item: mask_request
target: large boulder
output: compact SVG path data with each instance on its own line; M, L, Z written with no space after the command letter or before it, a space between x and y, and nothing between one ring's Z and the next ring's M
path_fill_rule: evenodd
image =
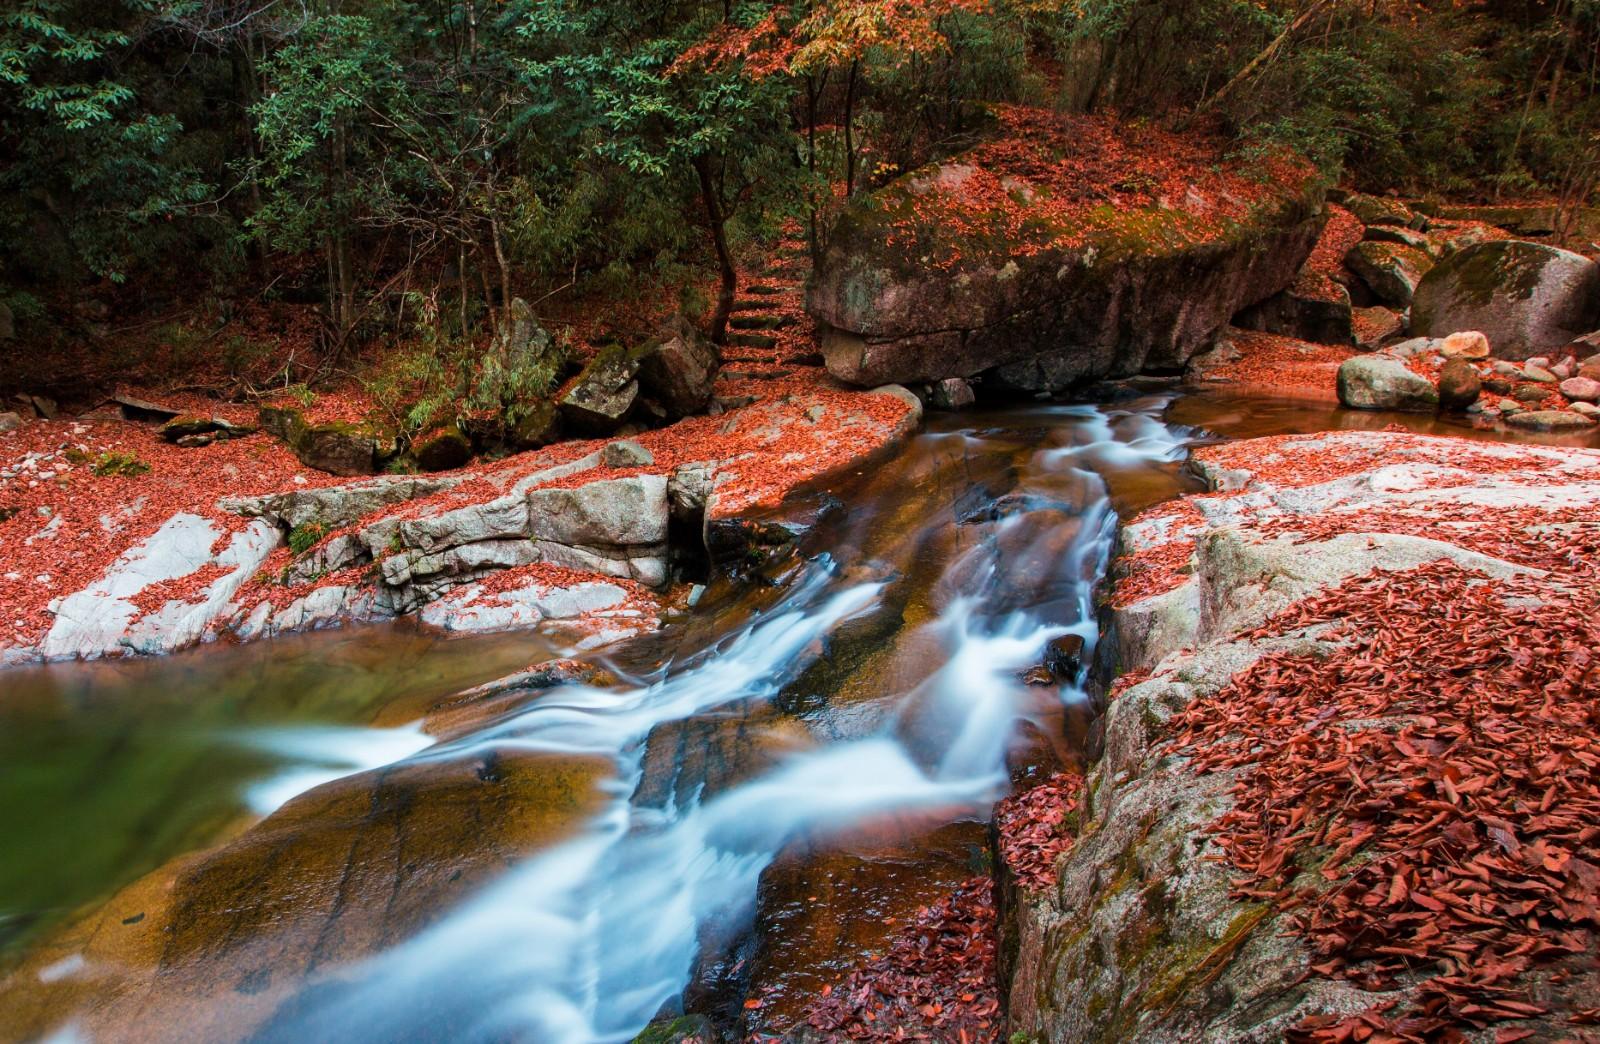
M263 407L260 412L260 426L284 441L299 460L306 466L340 476L372 475L393 449L393 440L369 425L341 422L310 424L299 411L280 407Z
M1433 385L1398 359L1379 356L1358 356L1341 364L1337 376L1337 391L1341 405L1356 409L1425 411L1435 409L1440 399Z
M1428 272L1418 284L1412 305L1411 331L1419 336L1442 336L1462 330L1477 330L1486 334L1498 358L1525 359L1549 349L1561 348L1600 323L1600 266L1578 254L1531 242L1507 240L1477 244L1449 256Z
M1432 261L1423 250L1397 243L1368 240L1359 243L1346 254L1345 263L1366 285L1380 301L1401 308L1407 307L1411 302L1416 288L1423 275L1432 268Z
M1146 205L1095 205L1054 195L1048 170L1033 179L996 172L981 150L918 170L853 203L841 217L809 285L807 307L820 324L827 367L835 377L853 384L923 383L993 371L998 385L1019 389L1056 391L1086 380L1156 371L1177 372L1240 311L1289 286L1313 247L1323 222L1321 189L1309 173L1242 190L1225 170L1199 175L1178 198L1156 197Z
M562 418L581 431L605 435L620 427L632 409L639 395L638 375L647 350L631 349L621 345L612 345L603 349L557 397L557 404Z
M677 316L666 326L641 361L638 377L643 393L658 403L672 419L688 416L702 411L710 399L720 361L716 348L685 317Z
M1321 344L1351 345L1355 342L1352 302L1347 289L1327 276L1317 272L1303 271L1289 287L1259 303L1244 310L1233 319L1233 325L1246 329L1263 331Z

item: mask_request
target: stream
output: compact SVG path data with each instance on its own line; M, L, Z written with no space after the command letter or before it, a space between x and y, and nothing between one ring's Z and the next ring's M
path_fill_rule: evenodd
M1050 638L1077 634L1089 664L1099 637L1093 588L1106 570L1119 518L1197 486L1181 469L1189 446L1201 439L1396 423L1424 432L1471 434L1453 422L1254 400L1162 394L1102 405L1044 405L930 417L927 429L891 458L800 501L813 523L797 554L742 585L714 584L698 608L600 658L612 682L508 690L463 703L452 695L564 652L533 634L442 640L402 627L348 629L170 657L10 671L0 705L0 969L0 1038L78 1040L629 1041L654 1018L690 1007L752 1032L781 1032L816 991L886 944L895 924L988 864L986 818L1014 780L1082 763L1096 696L1088 675L1055 688L1022 683ZM759 1012L740 1009L752 991L767 999Z

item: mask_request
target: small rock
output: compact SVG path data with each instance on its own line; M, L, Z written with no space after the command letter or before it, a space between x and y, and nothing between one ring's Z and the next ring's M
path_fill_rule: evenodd
M1410 338L1382 350L1382 354L1404 359L1427 353L1436 342L1428 338Z
M1509 377L1514 379L1522 377L1522 369L1514 363L1503 360L1498 360L1493 363L1492 369L1494 373L1502 376Z
M933 384L930 396L930 405L937 409L946 410L959 410L974 404L975 395L969 382L961 378L948 378Z
M1431 409L1438 405L1439 396L1432 383L1409 369L1403 362L1390 358L1369 356L1349 359L1340 366L1337 375L1337 389L1340 403L1349 408L1414 410Z
M216 438L215 434L207 433L195 433L180 436L173 440L177 446L184 448L199 448L212 444Z
M654 456L644 447L633 440L619 440L607 444L601 451L601 460L605 466L613 468L623 468L649 465L654 463Z
M1536 367L1548 369L1552 364L1550 358L1545 356L1536 356L1525 360L1524 365L1528 367Z
M1504 377L1495 376L1484 380L1483 385L1484 390L1500 396L1510 395L1514 387L1514 382Z
M181 415L164 423L158 430L158 434L167 441L187 445L181 441L186 437L210 433L218 430L219 426L213 418L197 415Z
M1600 381L1580 376L1568 378L1559 384L1560 393L1569 399L1581 401L1588 403L1600 402Z
M1483 333L1475 331L1465 331L1451 334L1443 339L1440 349L1441 354L1448 358L1459 358L1471 360L1487 359L1492 349L1488 339Z
M1600 380L1600 353L1584 359L1578 368L1577 375L1593 379Z
M1056 680L1075 684L1081 674L1084 643L1081 636L1074 634L1058 636L1047 643L1044 651L1043 664Z
M1569 407L1571 411L1592 419L1600 420L1600 406L1589 402L1579 401L1574 401Z
M22 418L18 413L11 411L0 412L0 432L8 432L16 430L22 426Z
M1503 398L1498 404L1498 408L1502 414L1509 415L1522 411L1522 405L1513 399L1509 398Z
M1507 419L1508 424L1522 429L1545 432L1573 431L1587 429L1595 426L1595 420L1572 411L1562 410L1540 410L1520 413Z
M1540 383L1557 383L1557 377L1546 368L1530 363L1523 368L1523 375L1525 379Z
M1541 402L1548 397L1549 392L1546 388L1536 385L1524 385L1515 389L1512 394L1514 398L1523 403L1532 403Z
M1478 400L1482 387L1481 381L1476 371L1465 358L1456 357L1447 359L1441 370L1438 385L1439 407L1444 410L1455 411L1464 410Z

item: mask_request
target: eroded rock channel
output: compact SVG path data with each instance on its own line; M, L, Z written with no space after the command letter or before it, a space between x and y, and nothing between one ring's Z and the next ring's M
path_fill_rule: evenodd
M39 893L10 922L10 971L0 985L0 1037L23 1040L66 1031L88 1040L528 1040L845 1039L840 1013L816 1005L922 924L934 949L972 926L945 898L998 874L998 963L1008 989L967 993L972 1038L1265 1039L1304 1017L1362 1011L1372 999L1347 981L1319 992L1298 987L1308 952L1267 933L1276 913L1230 897L1226 871L1204 848L1234 775L1198 776L1165 749L1163 726L1265 654L1325 651L1337 641L1315 630L1241 645L1240 633L1346 577L1444 560L1512 587L1549 566L1504 559L1502 518L1471 529L1474 509L1518 504L1540 472L1562 480L1542 493L1550 510L1593 511L1596 462L1570 451L1491 447L1445 460L1429 439L1374 431L1282 441L1265 471L1238 444L1201 450L1199 477L1187 468L1191 447L1217 442L1158 394L1115 403L938 416L897 455L754 524L801 534L791 547L710 586L697 607L586 661L557 661L527 638L424 639L399 630L301 636L313 659L342 642L368 697L331 707L295 699L296 677L251 644L128 664L65 665L12 675L31 691L11 735L39 737L73 691L111 701L129 683L226 701L254 691L261 721L201 741L186 767L151 776L168 751L108 734L78 769L160 784L129 789L104 831L121 838L171 819L187 827L57 894ZM1087 799L1053 822L1048 886L997 863L989 821L997 798L1092 769ZM1290 532L1294 520L1350 512L1416 513L1443 489L1460 510L1445 533L1375 538L1318 530L1307 547ZM69 844L43 807L11 832L24 849ZM1120 523L1124 550L1105 638L1101 582L1112 567ZM1109 704L1104 685L1118 670L1156 674ZM1227 403L1187 408L1194 421L1233 424ZM208 743L260 756L218 767ZM1561 548L1581 520L1550 518ZM71 779L34 797L70 801ZM365 760L329 753L367 744Z

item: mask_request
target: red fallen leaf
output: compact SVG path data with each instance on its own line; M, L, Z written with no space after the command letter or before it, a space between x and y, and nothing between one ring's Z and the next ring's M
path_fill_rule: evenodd
M746 1010L756 1010L763 1007L763 1001L756 998L746 999L743 1006Z

